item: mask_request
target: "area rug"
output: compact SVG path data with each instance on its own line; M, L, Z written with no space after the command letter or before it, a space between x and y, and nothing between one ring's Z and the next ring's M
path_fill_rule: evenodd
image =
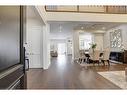
M81 63L79 63L81 67L82 65L83 67L86 66L98 66L98 64L93 65L93 64ZM117 64L111 63L110 62L111 67L112 65L116 65ZM99 64L99 66L103 66L103 64ZM107 63L106 65L108 65Z
M99 74L105 78L113 83L119 87L123 89L127 89L127 82L125 78L125 71L108 71L104 72L98 72L98 74Z

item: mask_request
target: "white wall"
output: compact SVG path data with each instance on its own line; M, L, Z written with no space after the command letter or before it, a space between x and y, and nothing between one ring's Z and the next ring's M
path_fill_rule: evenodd
M72 52L72 58L75 59L79 58L79 31L74 31L73 33L73 37L72 41L73 45Z
M117 29L121 29L122 31L122 38L123 44L126 50L127 50L127 25L120 25L120 26L113 28L107 31L106 32L104 35L104 48L110 47L110 32ZM113 51L120 51L122 49L118 48L109 48Z
M45 22L47 22L46 19L46 12L43 11L45 11L43 7L41 6L28 6L27 9L27 32L26 30L27 34L26 36L27 38L27 43L31 43L28 45L27 44L28 53L30 54L29 57L30 60L32 64L30 64L30 68L39 68L48 69L50 65L50 44L49 37L50 29L50 25ZM34 51L33 49L34 46ZM33 32L34 30L34 34Z
M49 32L50 34L50 25L46 23L47 24L43 26L43 48L42 46L43 52L42 56L43 62L43 69L48 69L51 63L50 60L50 37L49 39L50 35Z
M42 68L43 66L42 56L41 56L43 52L42 49L43 48L42 43L41 43L43 39L41 38L43 38L42 35L43 31L42 26L43 28L43 22L39 14L34 6L30 6L28 7L27 8L27 14L26 29L26 43L27 43L26 47L27 53L30 55L28 55L30 62L30 68Z
M94 43L98 44L97 45L96 49L99 50L103 50L103 38L104 38L103 34L96 34L98 33L94 34Z

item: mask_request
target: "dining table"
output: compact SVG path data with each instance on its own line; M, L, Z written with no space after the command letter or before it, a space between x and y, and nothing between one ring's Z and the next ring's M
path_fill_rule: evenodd
M86 58L86 63L89 64L90 64L90 53L89 52L85 52L84 54ZM99 57L102 57L103 55L103 51L101 52Z

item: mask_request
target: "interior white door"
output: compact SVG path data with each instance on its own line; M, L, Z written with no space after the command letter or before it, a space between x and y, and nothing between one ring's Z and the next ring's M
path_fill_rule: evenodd
M35 27L31 26L33 27L28 27L27 34L27 48L28 46L27 50L29 59L30 64L29 62L29 67L32 68L42 68L41 56L40 52L41 54L41 40L42 40L41 36L42 32L41 34L42 30L42 27L40 26L33 26Z

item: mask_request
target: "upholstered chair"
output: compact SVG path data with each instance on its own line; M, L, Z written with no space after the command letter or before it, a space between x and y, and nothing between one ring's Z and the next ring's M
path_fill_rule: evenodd
M93 64L98 63L99 66L99 64L100 52L99 50L96 50L93 52L94 53L90 55L90 58Z
M79 63L84 63L85 59L86 59L85 55L85 51L83 50L79 50Z
M105 51L104 49L103 58L101 60L105 66L105 62L109 63L107 64L110 65L109 59L110 55L110 50L106 49Z

